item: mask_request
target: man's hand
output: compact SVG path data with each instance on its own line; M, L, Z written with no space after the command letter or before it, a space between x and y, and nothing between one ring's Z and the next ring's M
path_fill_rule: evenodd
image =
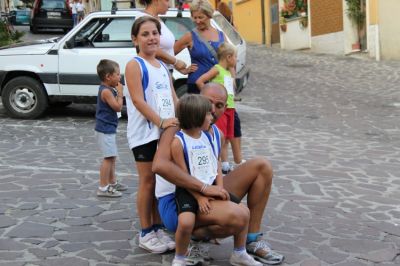
M207 186L207 188L203 190L202 194L206 196L215 198L219 198L222 200L230 200L229 194L224 188L217 186L213 185L211 186Z

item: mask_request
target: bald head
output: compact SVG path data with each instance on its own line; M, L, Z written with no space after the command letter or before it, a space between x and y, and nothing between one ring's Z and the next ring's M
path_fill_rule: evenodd
M218 96L227 98L227 92L224 86L218 83L214 83L210 82L205 84L201 91L201 94L205 96L208 95Z
M201 96L202 95L209 99L212 104L212 111L214 119L213 123L214 122L224 113L227 99L227 92L224 86L220 84L216 83L208 83L202 88L201 92Z

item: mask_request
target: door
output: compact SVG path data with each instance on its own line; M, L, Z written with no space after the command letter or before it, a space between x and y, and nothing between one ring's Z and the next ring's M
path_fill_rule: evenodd
M133 46L130 36L130 31L135 17L107 17L105 18L94 18L89 21L76 32L59 50L59 81L61 94L66 95L97 96L98 88L100 81L97 76L97 65L101 59L110 59L117 62L120 66L120 73L124 73L126 63L136 55L136 51Z
M278 0L271 0L270 10L271 14L271 42L272 44L276 43L280 43L280 39L279 20L279 9Z

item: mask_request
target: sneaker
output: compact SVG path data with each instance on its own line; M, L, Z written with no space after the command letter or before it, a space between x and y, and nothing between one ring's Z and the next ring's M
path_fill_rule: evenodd
M125 191L129 188L127 186L117 181L117 183L113 185L109 185L114 188L118 191Z
M181 260L174 258L173 262L172 260L172 265L170 266L185 266L187 265L185 260Z
M204 260L202 251L199 244L195 243L197 244L191 244L188 250L188 253L186 259L185 257L186 265L196 265L200 263L204 263L205 260Z
M167 251L169 249L168 248L165 244L161 243L156 234L153 230L152 232L148 233L144 236L142 237L140 234L139 241L139 247L140 247L152 253L163 253Z
M284 256L272 250L270 245L267 241L263 240L259 237L258 237L257 241L252 242L246 245L246 248L247 252L257 260L269 265L276 265L282 263L284 259Z
M170 237L168 233L162 229L158 229L156 233L157 237L158 237L159 241L168 247L168 250L174 250L176 245L174 240Z
M257 261L252 257L246 252L243 252L239 253L233 252L230 258L230 264L236 266L263 266L263 264Z
M110 186L109 185L105 191L98 189L96 193L98 197L110 197L112 198L117 197L121 197L122 195L122 193L118 191L114 188Z
M222 169L222 173L225 175L234 170L234 166L230 164L229 163L229 167L224 169L223 167Z

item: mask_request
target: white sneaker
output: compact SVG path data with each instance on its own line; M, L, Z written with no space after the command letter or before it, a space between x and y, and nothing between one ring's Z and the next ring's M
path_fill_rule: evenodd
M160 242L167 246L169 250L174 250L176 246L175 242L169 235L169 234L162 229L158 229L156 233L157 236Z
M257 261L252 257L246 252L239 253L233 252L230 258L230 264L236 266L263 266L263 264Z
M172 260L172 265L170 266L186 266L186 262L185 260L181 260L174 258L173 262Z
M139 239L139 247L140 247L152 253L163 253L167 251L168 249L168 247L159 240L155 232L153 231L143 236L145 237L140 236Z
M200 263L204 263L205 261L203 256L204 251L203 251L198 243L195 244L191 243L188 249L188 251L185 261L186 259L186 265L196 265Z

